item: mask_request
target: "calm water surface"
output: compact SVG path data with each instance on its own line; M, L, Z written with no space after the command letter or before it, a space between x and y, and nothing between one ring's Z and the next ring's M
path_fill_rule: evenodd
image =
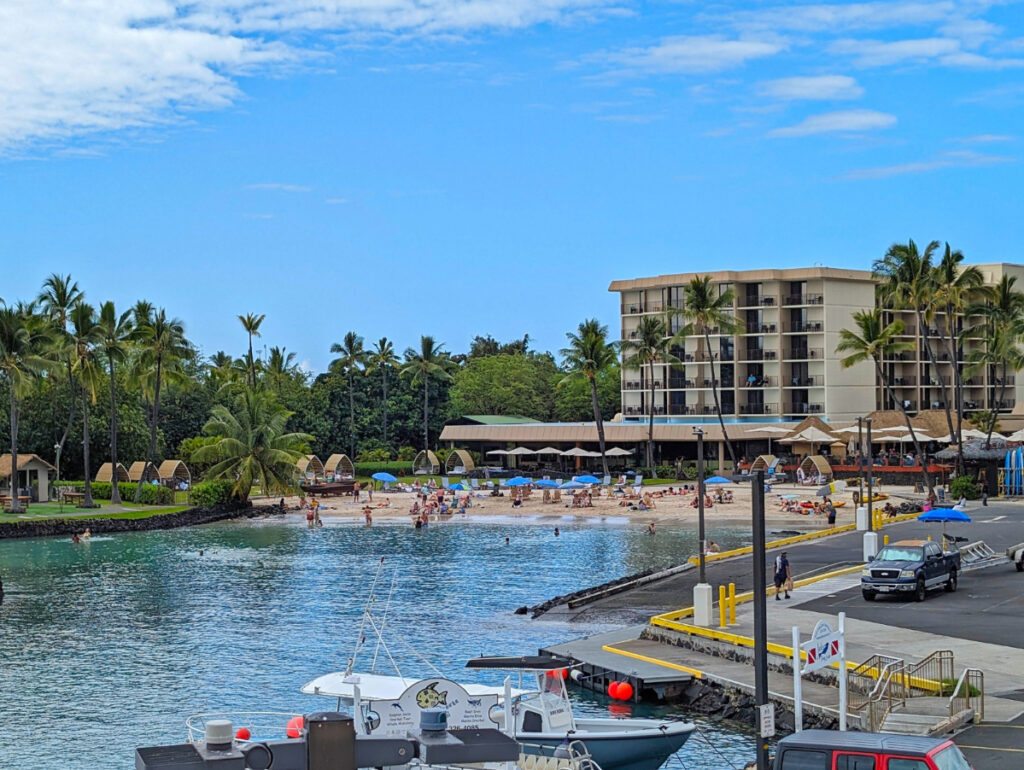
M465 659L478 654L532 654L541 646L608 629L604 626L535 620L513 614L513 609L644 569L677 563L696 550L693 531L663 527L652 537L639 525L620 520L528 519L510 518L440 524L418 532L404 522L379 524L333 523L313 532L298 520L262 520L160 532L99 536L80 546L58 538L0 542L0 570L8 595L0 611L0 766L5 770L92 770L132 768L134 747L184 741L183 719L196 712L230 710L310 711L330 707L331 702L301 694L298 687L322 673L342 669L352 650L367 595L382 556L397 574L388 614L389 639L404 639L391 650L406 675L427 674L417 655L425 656L454 678L500 682L498 672L462 674ZM751 756L752 738L728 727L702 724L702 734L732 761ZM702 770L728 768L726 761L697 736L680 753L674 766ZM607 714L609 703L598 695L573 693L582 712ZM712 530L708 535L728 548L749 537L738 530ZM662 707L635 713L672 714ZM386 594L392 583L388 576L380 593Z

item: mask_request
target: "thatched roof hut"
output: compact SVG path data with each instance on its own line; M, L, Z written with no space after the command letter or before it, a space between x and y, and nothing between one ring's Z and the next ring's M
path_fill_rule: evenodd
M131 482L137 483L141 478L144 484L159 480L160 476L158 469L152 462L146 461L137 461L132 463L128 470L128 475Z
M324 464L314 455L310 454L302 457L296 462L296 466L299 473L303 478L322 478L324 475Z
M455 449L447 456L445 464L445 472L449 474L465 474L475 469L475 465L468 451L460 449Z
M750 469L752 473L759 470L770 472L774 472L775 466L779 463L779 458L773 455L760 455L753 462Z
M436 455L431 450L422 450L417 455L413 464L413 473L416 475L437 475L440 471L440 463Z
M158 473L161 482L167 484L172 482L176 486L181 483L191 484L191 475L189 470L185 464L181 461L176 459L164 460L159 466Z
M799 464L799 469L806 478L816 479L820 476L823 483L831 482L833 475L832 469L828 462L825 458L818 455L809 455Z
M110 483L114 474L113 466L109 461L102 464L95 474L94 481ZM119 462L116 469L117 481L120 483L127 483L131 481L128 470Z
M966 441L963 446L963 454L966 462L982 464L993 462L1001 462L1005 459L1008 448L1005 440L993 437L988 448L985 447L986 442L982 439ZM957 447L953 445L936 453L936 459L946 461L955 460L957 456Z
M330 455L324 466L325 473L335 479L344 478L354 478L355 474L354 465L349 457L343 453L338 453Z

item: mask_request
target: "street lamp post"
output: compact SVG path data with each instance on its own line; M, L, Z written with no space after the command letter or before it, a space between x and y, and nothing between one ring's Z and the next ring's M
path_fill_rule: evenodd
M873 458L871 450L872 436L872 418L865 418L866 428L866 439L868 451L867 480L867 503L866 507L867 525L863 540L863 557L865 561L876 555L879 549L878 544L878 534L874 529L873 506Z
M712 624L712 611L713 605L712 588L706 581L706 560L704 497L704 478L705 474L704 461L703 429L698 427L693 431L697 437L697 473L698 477L697 490L698 502L699 580L693 591L694 621L696 625L708 627Z

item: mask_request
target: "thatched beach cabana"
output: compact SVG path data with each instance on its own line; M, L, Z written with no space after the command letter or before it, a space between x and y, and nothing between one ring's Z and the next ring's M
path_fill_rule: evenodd
M317 455L305 455L296 462L297 469L301 477L305 479L312 479L323 478L325 470L323 464L316 456Z
M111 482L114 474L113 466L109 461L102 464L95 474L94 481L109 483ZM118 463L116 469L117 482L122 483L128 483L131 481L128 470L120 463Z
M354 465L349 457L343 453L338 453L330 455L324 466L325 474L333 479L345 479L354 478L355 474Z
M146 461L137 461L132 463L128 471L129 482L137 483L141 478L144 484L159 480L160 476L158 469L152 462Z
M163 461L160 465L158 471L159 478L162 483L169 486L178 487L183 483L187 485L191 485L191 475L189 470L185 464L181 461L176 459L169 459Z
M468 451L460 449L455 449L447 456L445 464L445 474L465 474L475 469L475 465Z
M413 473L416 475L437 475L440 471L440 463L436 455L431 450L422 450L417 455L413 464Z

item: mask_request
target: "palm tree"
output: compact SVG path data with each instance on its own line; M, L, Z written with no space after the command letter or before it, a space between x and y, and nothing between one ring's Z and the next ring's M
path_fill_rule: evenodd
M953 250L946 242L944 254L933 270L933 283L935 287L933 305L943 311L945 319L945 339L948 356L953 365L955 407L957 412L956 431L953 435L958 451L958 473L963 474L965 470L962 444L962 425L964 417L963 396L963 373L958 342L958 319L972 302L985 296L984 277L978 267L961 265L965 257L960 250Z
M843 369L867 361L874 362L877 378L882 384L893 405L901 412L919 458L925 483L931 493L933 487L916 433L901 399L897 395L884 371L882 360L914 348L914 342L897 340L904 330L903 322L897 319L888 324L884 324L882 308L876 307L870 310L857 311L853 316L857 330L840 329L840 341L836 348L836 353L850 353L839 361Z
M7 382L9 393L9 409L11 472L11 512L16 513L21 511L18 490L18 445L19 411L21 399L30 392L33 379L43 371L50 363L45 356L48 330L31 308L23 306L11 307L4 305L0 307L0 373Z
M393 343L384 336L375 345L370 354L368 361L369 366L378 370L381 374L382 382L383 444L387 445L388 392L388 369L399 365L399 360L395 352Z
M404 354L405 362L399 376L408 377L413 385L423 384L424 449L429 451L429 387L431 379L450 380L451 376L448 371L449 362L442 343L436 343L432 336L422 335L419 352L412 348L407 348Z
M637 329L635 338L624 342L622 347L623 357L623 366L642 370L644 366L648 367L649 402L648 407L649 418L648 423L647 464L655 478L654 442L653 438L655 386L655 364L660 361L666 364L677 364L680 360L670 352L673 343L668 337L668 326L665 319L654 315L647 315L642 317ZM669 370L665 368L666 378Z
M354 417L354 388L353 377L366 366L369 356L364 347L364 338L352 331L345 333L342 343L333 343L329 352L340 354L339 358L332 361L329 366L330 370L344 374L347 382L349 398L350 432L350 457L356 457L356 439Z
M914 314L932 370L938 381L950 437L957 433L953 423L951 402L945 380L941 374L930 336L930 324L934 317L936 289L936 273L933 266L934 253L939 247L938 241L931 241L922 253L911 238L907 244L893 244L882 258L875 261L872 269L874 276L882 281L879 290L880 297L893 308L911 310ZM955 368L955 360L950 364Z
M266 377L273 385L279 399L283 397L283 382L297 372L297 367L295 363L296 356L295 352L288 352L286 348L280 348L275 346L270 349L268 361L264 371Z
M69 390L68 415L64 430L58 442L57 454L61 453L72 428L75 406L74 379L71 372L73 360L73 351L68 343L67 332L68 317L73 307L84 298L84 294L71 276L52 273L44 282L40 293L36 300L52 323L54 333L48 337L53 347L52 356L63 363L64 374L67 378Z
M734 451L726 430L718 393L718 381L715 369L715 355L712 349L710 337L712 328L724 335L734 335L742 332L742 325L731 312L734 296L731 289L718 293L709 276L696 276L684 288L684 308L675 312L681 315L685 323L678 333L680 337L703 335L706 354L710 363L712 391L724 442L734 467L736 462Z
M117 445L118 429L117 424L118 412L116 395L115 372L117 363L124 361L127 355L127 350L134 333L131 310L118 315L113 301L107 301L101 305L98 324L101 331L102 339L100 343L108 364L110 384L110 452L112 468L116 469L118 464L118 452ZM121 500L119 486L114 478L111 491L111 505L121 505Z
M604 476L609 474L607 458L605 454L605 438L603 422L598 395L597 376L616 363L616 344L607 341L608 328L595 319L588 319L580 323L576 332L567 333L568 346L560 351L568 374L560 383L564 383L576 378L585 377L590 385L593 409Z
M176 318L168 318L165 310L162 308L152 312L143 325L138 325L136 334L141 351L137 361L137 377L145 398L151 405L149 424L150 436L147 459L156 465L156 446L161 390L165 381L178 375L182 363L191 353L191 348L185 336L183 322ZM133 500L139 502L143 481L141 476ZM144 314L134 313L137 325L140 318L145 318Z
M223 351L218 351L210 357L206 370L211 381L220 389L239 383L242 377L246 373L246 369L241 359L237 360Z
M980 323L968 330L965 334L983 337L984 344L981 350L976 351L969 357L971 373L986 367L993 375L990 379L1000 379L1000 388L998 398L993 390L987 429L986 447L988 446L998 415L998 405L1005 396L1007 373L1024 367L1017 342L1024 333L1024 294L1015 289L1016 277L1004 274L999 282L987 296L987 301L971 303L966 312L969 317L974 316L980 318ZM994 378L996 367L1001 367L1002 378Z
M249 371L250 381L250 387L256 388L256 374L252 340L254 336L259 337L261 336L259 329L262 323L265 319L265 314L258 314L250 313L243 316L239 314L238 318L248 335L248 356L247 363Z
M85 485L84 490L83 507L90 508L95 507L92 496L90 458L89 415L89 404L95 404L100 385L100 369L95 356L96 348L103 343L103 331L97 322L94 308L86 303L80 301L72 308L69 318L71 324L70 337L73 345L74 355L72 370L81 386L83 421L83 457ZM118 484L115 472L111 486Z
M313 436L303 433L285 433L287 421L292 414L277 403L265 392L246 389L238 397L233 410L221 405L214 406L209 420L204 427L204 433L217 438L218 442L198 448L193 455L198 462L215 462L206 475L210 478L226 478L234 481L233 495L243 501L247 500L255 482L268 495L292 491L296 484L296 464L306 451Z

